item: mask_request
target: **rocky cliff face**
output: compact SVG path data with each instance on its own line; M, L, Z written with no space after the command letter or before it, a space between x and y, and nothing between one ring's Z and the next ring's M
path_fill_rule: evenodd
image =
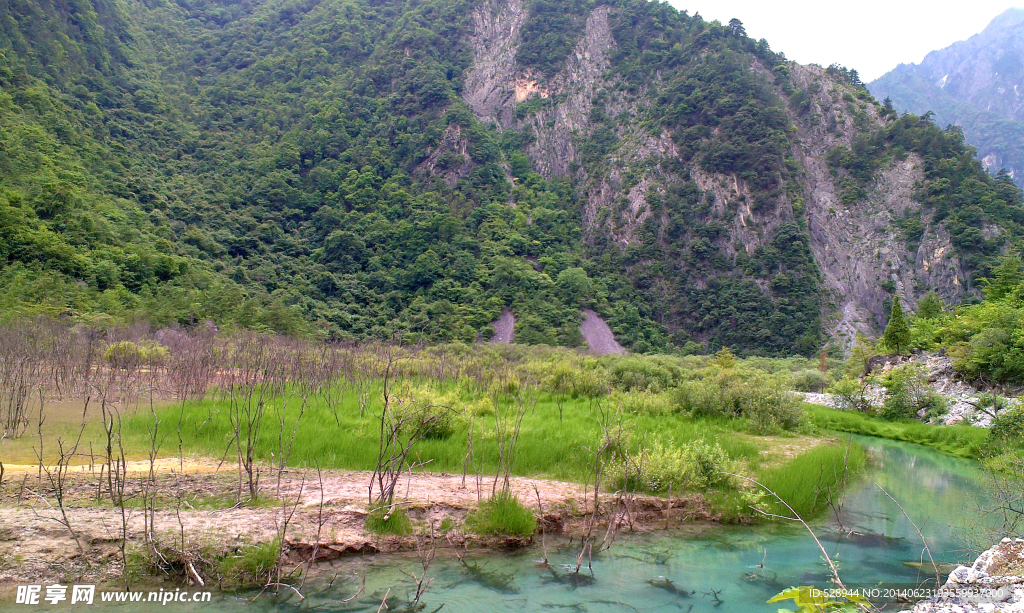
M1007 11L993 20L983 32L943 49L929 53L920 64L901 65L868 86L878 99L890 97L897 109L922 114L928 111L934 112L936 122L942 126L949 124L962 126L968 141L978 149L979 157L990 171L1008 170L1019 185L1024 185L1024 149L1019 140L1024 133L1024 9L1015 8Z
M911 308L925 291L935 289L949 302L958 302L965 294L966 272L942 225L931 223L914 194L923 177L921 157L912 155L885 165L863 200L844 205L840 197L840 174L828 165L829 151L850 145L853 138L883 125L875 103L820 67L785 64L786 79L780 79L778 68L751 54L741 60L756 86L765 88L788 119L788 176L767 201L751 186L759 179L736 172L718 172L679 151L692 144L662 128L652 129L648 111L673 85L657 77L639 86L628 84L612 68L618 45L612 26L621 17L613 7L599 6L585 17L585 27L571 54L556 75L548 79L515 63L522 29L529 10L522 0L490 0L474 8L473 61L461 96L479 118L505 131L527 132L533 139L527 150L534 169L548 177L574 178L583 197L583 226L589 243L606 242L624 253L641 253L626 266L669 269L698 294L726 273L753 280L764 296L779 302L777 273L735 272L776 244L781 229L792 223L813 254L812 273L823 296L819 306L824 329L848 342L857 331L872 335L885 322L888 297L897 292ZM671 194L689 192L701 223L717 229L704 235L671 227L675 212ZM599 158L580 156L580 144L599 137L608 138L605 118L613 118L612 146ZM911 249L893 222L908 216L919 216L926 231ZM666 307L668 321L700 338L703 327ZM672 293L672 273L664 273L650 291ZM708 240L720 259L718 265L703 257L703 240ZM688 242L686 250L651 249L662 242ZM802 97L799 106L791 100L796 91ZM699 64L700 56L685 59Z
M858 332L870 334L887 320L886 301L893 290L913 309L923 287L934 289L948 302L958 302L964 294L966 273L945 229L932 222L915 198L916 188L923 179L923 162L919 156L911 154L882 168L865 199L850 205L842 204L836 176L827 163L827 155L834 147L849 147L853 137L863 132L854 119L859 113L868 128L882 124L875 107L867 102L843 100L843 89L820 68L795 65L793 73L795 82L805 91L816 91L802 115L792 114L799 140L796 153L804 170L807 211L812 248L826 287L832 294L836 310L833 314L835 334L848 339ZM894 224L899 217L917 216L926 228L917 249L910 249Z

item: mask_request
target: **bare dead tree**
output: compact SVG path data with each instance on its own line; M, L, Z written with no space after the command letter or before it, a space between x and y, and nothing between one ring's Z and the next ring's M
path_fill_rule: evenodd
M788 521L798 522L804 527L813 538L827 563L831 573L833 583L841 589L846 590L845 585L842 581L837 568L816 534L799 514L780 496L768 487L752 478L732 473L722 473L749 482L763 490L772 497L780 502L792 514L787 516L770 513L756 507L750 507L756 512L765 516Z
M56 438L57 454L55 464L51 466L45 463L41 451L39 453L39 461L55 500L59 517L52 517L48 518L64 527L78 548L87 566L91 566L82 543L69 518L66 505L68 493L68 476L70 467L79 447L85 427L83 423L73 444L69 444L61 437ZM43 493L39 492L36 497L49 508L53 508Z
M390 515L394 509L395 490L403 473L409 466L408 459L415 445L450 409L446 407L423 402L394 391L394 383L397 358L393 347L386 346L380 349L384 366L381 410L379 420L379 436L377 460L368 489L370 504L376 508L389 508L385 515Z
M533 486L537 500L538 510L538 516L540 519L542 549L543 555L543 566L545 567L550 566L546 546L546 534L544 516L544 512L539 491L535 483Z
M232 426L233 444L236 450L239 469L239 486L236 498L241 501L243 474L248 490L249 500L257 500L259 493L260 468L257 464L258 450L268 403L280 392L284 385L282 356L271 345L270 338L254 335L246 335L237 339L232 351L231 370L229 377L228 401L229 405L228 415Z
M277 553L278 561L267 573L267 579L262 590L253 600L272 588L276 594L281 588L290 589L303 601L305 597L298 587L284 581L282 574L282 561L287 544L287 532L295 513L301 504L306 481L306 473L303 471L298 489L292 502L279 490L278 494L281 500L281 518L279 522L275 517L277 532L276 540L278 549Z
M429 526L430 531L428 538L423 538L417 537L416 541L417 557L421 566L421 571L418 576L403 569L400 571L409 577L413 580L415 587L415 592L410 604L415 605L419 603L422 597L433 581L433 578L428 576L428 570L436 554L433 521ZM428 542L430 547L425 547Z
M325 524L324 515L324 510L325 500L323 474L320 466L318 464L316 470L317 471L318 489L319 497L317 515L317 529L313 548L308 558L307 563L306 570L303 574L299 587L300 591L301 590L310 571L314 562L317 560L322 536L322 529Z
M34 392L38 392L42 403L43 357L29 329L14 327L0 328L0 435L9 438L18 438L27 431L30 419L30 398Z
M594 411L602 432L601 439L593 449L586 447L583 449L593 457L592 464L593 508L588 518L586 531L582 539L582 548L577 558L576 572L580 571L585 557L590 562L593 554L594 536L600 510L600 494L607 464L613 451L621 448L625 435L622 412L618 411L612 416L604 403L599 400L594 405ZM612 531L617 529L617 516L610 519L609 530L605 538L605 543L608 547L613 540ZM617 496L615 509L617 513L621 501ZM625 462L631 461L630 457L624 457Z
M848 532L842 520L842 510L845 503L845 488L849 481L849 458L853 444L851 439L844 454L843 465L841 469L835 464L832 465L833 474L831 479L826 479L824 472L826 467L822 467L822 471L819 477L819 484L815 487L816 493L823 496L826 503L832 511L841 532ZM829 484L822 487L822 483Z

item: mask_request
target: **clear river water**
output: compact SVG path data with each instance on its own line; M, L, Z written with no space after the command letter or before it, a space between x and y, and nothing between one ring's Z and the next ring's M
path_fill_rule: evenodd
M809 534L797 524L765 524L753 526L697 525L642 534L622 535L611 549L594 558L592 573L572 575L578 544L548 539L549 569L539 565L542 554L539 545L514 554L489 553L469 556L465 565L449 554L439 553L427 571L432 580L421 601L421 609L406 608L415 586L407 573L421 574L418 558L406 555L381 555L349 558L322 569L318 578L304 585L304 602L286 590L276 597L215 593L211 604L171 604L156 608L169 611L328 611L377 612L387 593L389 610L455 613L485 612L538 613L544 612L621 613L654 611L700 613L774 613L779 606L765 603L771 596L792 585L828 586L828 573L820 551ZM913 524L875 485L880 484L900 502L926 537L935 560L942 564L971 561L979 553L968 549L963 538L974 528L986 477L975 463L949 457L919 446L871 438L855 437L869 452L873 462L864 478L848 490L839 520L855 535L841 534L835 515L811 522L849 588L914 588L934 575ZM153 604L97 605L88 608L127 611L155 611ZM342 602L355 593L365 577L365 592L349 602Z

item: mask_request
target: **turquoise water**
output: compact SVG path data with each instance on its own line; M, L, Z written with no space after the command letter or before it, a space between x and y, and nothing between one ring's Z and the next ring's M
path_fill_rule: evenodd
M419 575L423 572L416 556L383 555L352 558L324 568L319 578L304 585L305 600L300 602L294 595L264 596L250 603L251 595L215 595L213 605L168 605L162 610L270 611L377 611L390 587L387 610L462 613L486 611L524 613L571 611L597 613L652 611L774 613L778 606L765 604L768 598L790 585L828 586L827 568L813 539L798 524L751 526L702 525L644 534L622 535L612 548L593 559L592 569L579 576L571 573L580 544L563 541L547 543L551 568L542 567L540 546L514 554L469 555L466 565L440 552L426 573L432 580L417 608L407 606L416 588L407 573ZM874 484L879 483L899 501L924 534L938 563L972 560L977 552L966 550L961 540L971 527L964 520L978 507L984 476L976 465L909 444L857 437L875 460L866 477L848 492L839 520L856 535L841 534L834 515L812 523L849 588L915 587L935 574L911 565L927 559L913 525ZM107 605L121 611L150 611L153 605ZM365 576L365 592L349 602L340 602L356 593Z

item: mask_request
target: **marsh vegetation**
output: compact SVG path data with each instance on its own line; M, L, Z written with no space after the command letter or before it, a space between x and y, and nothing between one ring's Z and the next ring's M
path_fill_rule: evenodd
M451 344L419 348L390 343L344 346L202 326L159 330L41 321L20 322L0 329L4 435L0 442L0 495L9 518L22 509L59 526L76 553L64 572L126 582L156 575L196 584L298 591L313 564L355 551L410 550L418 556L416 600L430 584L429 567L438 546L464 554L477 545L517 546L561 532L578 539L572 573L584 573L624 532L696 518L743 524L781 516L780 497L800 517L840 513L844 491L867 464L863 449L834 437L832 431L861 431L884 424L899 431L881 435L963 447L982 444L976 429L934 427L882 421L863 414L808 407L793 390L821 391L844 365L826 360L739 358L725 350L709 356L595 356L549 347ZM90 529L116 520L117 536L99 560ZM219 526L202 517L211 510L223 513ZM224 531L238 528L244 538L223 540Z

